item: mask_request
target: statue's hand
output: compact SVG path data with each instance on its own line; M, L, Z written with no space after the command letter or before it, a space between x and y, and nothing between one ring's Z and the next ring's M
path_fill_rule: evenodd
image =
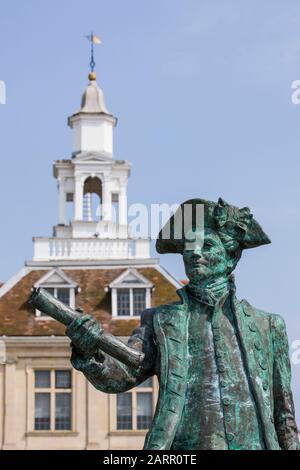
M77 354L84 357L89 357L93 356L96 352L98 348L98 340L103 331L101 326L92 316L88 315L82 315L75 320L67 327L66 332L67 336L71 339L72 343L73 350L75 349Z

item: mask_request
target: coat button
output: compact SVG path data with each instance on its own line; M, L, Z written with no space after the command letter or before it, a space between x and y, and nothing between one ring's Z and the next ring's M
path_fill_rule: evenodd
M222 400L222 403L226 406L230 405L230 399L226 397L225 396Z
M259 352L262 348L262 347L261 343L257 342L254 342L254 346Z
M221 335L219 333L215 333L214 336L213 335L215 341L219 341L221 339Z
M221 380L220 382L220 386L223 388L224 388L228 385L226 381L225 380Z
M254 322L251 322L249 325L249 327L250 331L255 332L257 331L257 328Z
M228 441L231 442L234 438L235 437L233 433L227 433L227 435L226 436Z
M263 360L259 362L259 364L261 368L261 369L266 370L267 369L267 365L265 361L264 362Z
M263 381L262 386L263 386L263 390L266 391L268 388L268 382L267 381Z
M220 364L219 366L218 364L218 370L220 373L224 373L226 370L226 366L225 368L224 364Z

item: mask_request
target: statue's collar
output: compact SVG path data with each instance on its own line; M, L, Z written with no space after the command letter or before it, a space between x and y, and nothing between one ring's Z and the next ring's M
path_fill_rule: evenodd
M208 288L204 288L188 284L177 291L178 294L181 298L183 303L186 304L189 302L189 298L194 298L198 301L212 307L222 306L229 294L235 297L236 288L233 274L231 274L224 283L217 295L216 290L217 284L212 283Z

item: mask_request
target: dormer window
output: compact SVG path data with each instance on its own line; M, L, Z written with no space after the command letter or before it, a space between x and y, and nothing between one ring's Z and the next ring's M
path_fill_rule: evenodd
M64 272L58 269L55 269L48 273L33 286L43 288L55 297L64 303L72 308L75 308L75 293L79 286L73 282ZM49 317L42 312L38 310L35 311L37 319L38 318L48 319Z
M147 308L151 308L151 290L154 285L150 282L135 269L129 269L116 279L109 285L112 295L112 316L120 318L137 317Z
M118 288L117 291L117 316L138 316L146 308L147 288Z

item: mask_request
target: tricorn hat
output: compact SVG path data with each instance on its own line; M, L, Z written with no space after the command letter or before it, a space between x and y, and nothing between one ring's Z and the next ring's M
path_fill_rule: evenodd
M249 208L245 207L240 209L227 203L220 197L217 203L202 199L190 199L181 204L160 232L156 242L156 249L158 253L183 253L186 230L194 230L198 227L209 228L215 231L220 237L226 249L231 252L235 251L239 248L244 249L252 248L271 243L269 238L262 229L251 213ZM198 211L199 206L202 210Z

